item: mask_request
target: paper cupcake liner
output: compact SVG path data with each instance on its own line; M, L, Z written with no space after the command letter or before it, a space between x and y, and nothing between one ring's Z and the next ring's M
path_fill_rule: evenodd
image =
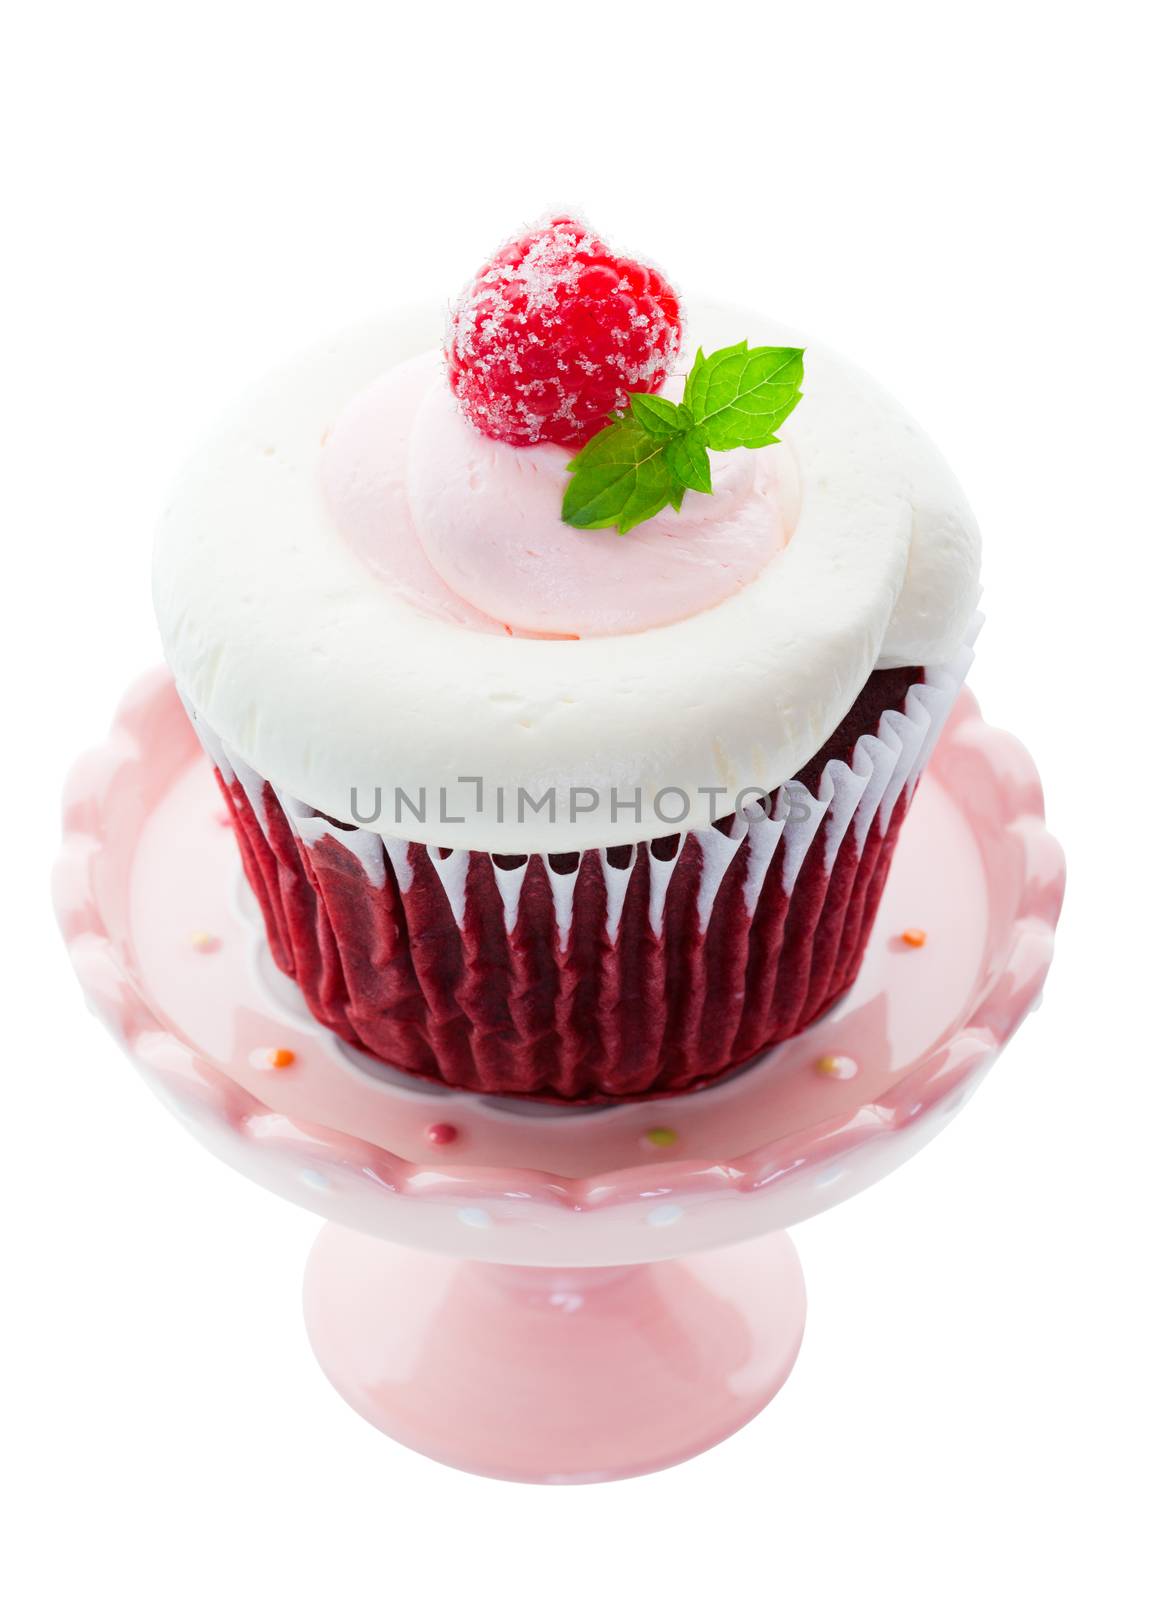
M273 958L299 985L314 1016L348 1043L402 1070L460 1089L580 1103L685 1092L705 1085L807 1026L848 990L859 967L905 812L972 657L968 648L949 668L876 672L836 734L793 783L716 825L640 845L553 856L507 856L415 844L333 822L266 782L191 713L229 806L247 878L262 908Z

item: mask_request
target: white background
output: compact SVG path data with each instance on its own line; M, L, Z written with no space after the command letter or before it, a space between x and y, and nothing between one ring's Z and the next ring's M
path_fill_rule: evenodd
M5 1588L15 1597L538 1594L1007 1595L1147 1594L1150 1118L1148 759L1150 408L1148 54L1128 5L760 4L756 6L486 5L278 4L123 4L26 6L3 46L3 316L5 810L3 1103L4 1319ZM986 532L986 629L973 679L988 716L1023 735L1041 765L1072 880L1050 991L971 1108L925 1155L869 1194L797 1231L811 1298L809 1331L793 1378L766 1413L726 1445L672 1472L621 1484L551 1491L470 1479L400 1450L342 1406L312 1363L298 1312L299 1273L316 1223L213 1163L158 1106L83 1007L51 923L46 892L61 781L73 755L98 737L125 684L158 656L148 597L149 536L171 474L197 433L237 389L301 344L376 307L453 292L499 239L550 206L581 207L611 239L661 262L678 283L760 307L843 348L895 390L946 450Z

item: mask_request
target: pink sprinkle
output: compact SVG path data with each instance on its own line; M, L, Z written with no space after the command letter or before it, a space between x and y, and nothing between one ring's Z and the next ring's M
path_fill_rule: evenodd
M425 1137L428 1143L436 1146L449 1145L456 1141L458 1137L458 1130L454 1125L447 1123L435 1123L428 1126L425 1131Z

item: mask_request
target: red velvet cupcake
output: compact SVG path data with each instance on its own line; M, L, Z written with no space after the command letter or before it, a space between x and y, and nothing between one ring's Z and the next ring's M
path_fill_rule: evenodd
M961 493L929 443L878 387L832 354L801 345L753 315L692 307L693 359L680 358L683 310L663 274L613 253L584 226L560 217L504 247L471 283L451 316L445 360L421 318L392 319L351 331L256 390L193 461L160 531L155 595L170 662L227 796L246 875L264 914L271 951L319 1020L356 1048L417 1076L480 1092L585 1102L698 1090L808 1025L852 985L917 779L962 679L976 594L977 536Z

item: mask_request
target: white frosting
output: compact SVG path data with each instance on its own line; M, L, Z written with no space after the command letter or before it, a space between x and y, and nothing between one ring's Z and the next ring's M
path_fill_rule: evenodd
M831 353L808 344L804 398L784 428L800 477L800 506L791 540L750 583L713 608L646 632L571 641L506 637L422 612L368 569L333 524L321 494L318 466L322 440L349 402L391 366L437 343L440 319L432 311L382 319L331 341L255 390L193 458L158 531L154 596L168 659L182 691L212 729L279 789L336 818L363 821L381 790L380 833L438 844L511 853L623 844L707 822L736 809L743 790L771 790L794 775L833 731L876 665L941 665L957 652L976 602L979 542L972 516L954 479L924 435L874 382ZM796 335L743 311L691 307L685 350L734 342L806 343ZM538 799L555 790L555 814L517 805L520 792Z

